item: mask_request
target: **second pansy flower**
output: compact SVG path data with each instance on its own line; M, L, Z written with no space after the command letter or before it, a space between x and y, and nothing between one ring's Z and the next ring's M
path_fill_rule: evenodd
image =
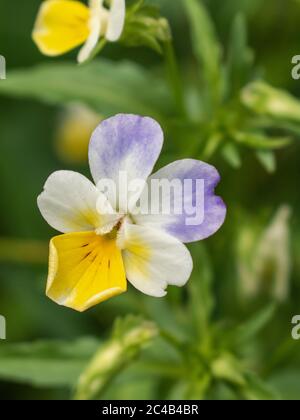
M89 7L80 1L72 0L45 0L42 4L39 11L32 35L35 42L42 53L49 56L57 56L66 53L79 46L83 45L78 55L78 60L80 63L86 61L93 52L101 38L111 42L117 41L120 37L124 27L126 11L125 8L125 0L110 0L110 7L105 7L105 0L89 0Z

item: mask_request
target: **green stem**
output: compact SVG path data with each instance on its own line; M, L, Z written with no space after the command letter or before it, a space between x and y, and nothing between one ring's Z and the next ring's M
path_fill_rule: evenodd
M48 244L42 241L21 239L9 238L0 238L0 261L17 263L40 264L46 264L48 257Z
M154 323L146 321L142 321L121 333L115 337L113 336L106 344L101 346L79 378L76 388L74 400L83 400L100 399L107 388L119 374L139 356L144 347L157 337L158 331ZM124 328L128 327L124 323Z
M169 82L176 104L178 112L183 116L186 116L186 110L184 96L184 92L180 73L177 62L176 56L174 50L172 40L164 42L164 52L166 68L167 75Z

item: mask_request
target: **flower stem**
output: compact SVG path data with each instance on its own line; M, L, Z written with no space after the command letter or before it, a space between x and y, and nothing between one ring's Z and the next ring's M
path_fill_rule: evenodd
M0 238L0 261L17 263L40 264L44 264L47 262L48 254L48 244L42 241L10 238Z
M169 82L176 104L178 112L183 116L186 116L186 110L184 98L184 94L182 82L180 73L177 62L176 56L174 50L172 41L170 39L164 43L164 52L166 68L167 75Z

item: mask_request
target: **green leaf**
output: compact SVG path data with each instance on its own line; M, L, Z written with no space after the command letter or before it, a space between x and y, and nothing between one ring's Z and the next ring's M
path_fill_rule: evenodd
M200 377L193 380L182 380L175 383L173 382L167 397L168 400L205 400L211 386L212 382L212 376L208 373L203 373Z
M253 62L253 52L248 47L247 30L245 16L240 12L233 21L230 40L228 59L226 68L228 85L230 96L232 96L238 92L246 83L249 77L249 71Z
M212 105L218 105L221 99L222 89L221 51L214 25L206 9L201 1L193 0L184 0L184 2L191 27L193 47L195 55L202 69L205 82L208 84L207 89L211 99Z
M130 365L140 354L143 348L153 340L158 335L158 331L154 323L143 320L137 317L130 316L123 319L117 320L110 340L103 346L99 350L93 358L86 369L82 374L79 379L76 392L75 399L82 400L87 400L96 398L100 398L107 387L123 369Z
M271 174L275 172L276 170L277 165L276 163L276 159L275 155L273 151L265 150L257 150L256 153L256 155L259 161L267 172L271 173Z
M244 370L242 365L236 357L229 353L223 353L216 359L212 362L211 367L212 372L214 376L217 380L223 380L232 384L241 386L245 386L245 380L243 376L243 370Z
M249 147L257 149L262 149L266 150L279 149L285 147L291 143L292 139L288 137L270 137L262 134L256 133L238 132L233 133L233 137L237 142Z
M177 304L171 305L171 301L172 295L178 291L178 289L174 289L169 291L168 295L168 299L151 299L147 296L140 297L140 302L145 312L146 316L152 320L158 325L161 330L166 331L171 335L177 340L182 341L187 339L189 331L188 330L185 323L179 323L178 318L181 312Z
M277 307L275 303L273 303L261 309L262 310L255 314L248 320L241 325L236 328L233 333L234 337L234 340L237 345L241 345L245 344L255 338L267 325L272 319L275 313Z
M157 390L158 382L156 378L150 375L140 375L135 372L131 372L131 369L127 369L122 373L114 380L113 385L109 387L103 395L103 400L138 400L155 399Z
M72 387L76 382L81 372L91 357L99 346L99 341L91 338L82 338L73 342L55 341L41 341L33 343L23 344L2 344L0 348L0 378L3 380L25 383L41 387L52 387L65 386Z
M277 392L268 384L263 381L256 375L252 373L247 373L245 376L247 383L241 390L241 392L245 399L250 400L278 400L279 398Z
M241 167L242 163L238 148L237 148L235 144L231 143L227 143L222 149L222 153L223 157L234 169L238 169Z
M15 97L32 98L51 104L63 105L74 102L82 102L94 109L105 117L121 112L143 114L159 119L161 115L172 111L168 90L164 83L137 65L128 62L116 63L102 59L82 66L77 66L72 63L60 64L43 64L34 68L11 71L9 77L5 82L0 84L0 95L7 95Z
M273 388L277 390L283 400L300 400L300 383L299 378L300 372L299 368L287 368L287 369L276 372L273 373L268 381L268 382Z

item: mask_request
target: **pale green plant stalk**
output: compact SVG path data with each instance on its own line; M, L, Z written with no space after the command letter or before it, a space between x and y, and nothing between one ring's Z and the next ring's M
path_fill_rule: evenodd
M79 379L74 398L76 400L86 400L99 399L115 376L134 359L138 356L141 350L153 339L158 335L158 331L154 323L146 321L132 327L124 333L119 336L112 338L108 343L101 347L83 373Z
M165 58L167 75L171 89L173 93L174 99L176 103L178 112L184 117L186 116L186 109L184 95L184 91L182 83L181 75L179 70L177 61L172 41L171 40L164 43L164 54Z

